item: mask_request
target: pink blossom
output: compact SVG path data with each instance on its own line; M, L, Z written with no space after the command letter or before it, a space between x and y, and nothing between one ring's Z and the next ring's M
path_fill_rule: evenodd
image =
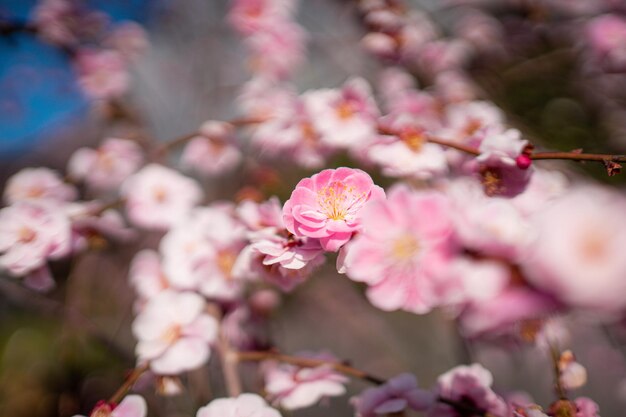
M203 175L207 176L222 175L232 170L240 163L242 156L233 136L233 126L225 122L213 121L207 121L199 128L199 136L194 137L185 147L181 156L181 161L184 166L192 169Z
M594 308L606 310L622 310L626 305L626 282L623 278L626 267L626 259L623 255L623 249L626 245L626 224L624 217L626 202L622 196L599 187L581 186L572 189L566 194L536 214L533 220L533 226L537 233L536 239L529 247L528 257L522 265L528 278L533 284L572 306Z
M309 407L326 397L343 395L346 391L344 384L348 383L348 378L334 371L330 366L326 365L310 368L301 368L293 365L269 361L264 363L263 370L265 381L265 390L272 402L287 410ZM314 359L320 359L328 361L337 361L333 356L327 353L314 354L304 352L296 356Z
M55 171L43 167L41 168L27 168L23 169L9 178L4 191L4 199L7 204L13 204L20 201L27 201L46 200L60 202L73 201L77 196L77 192L75 188L65 182Z
M216 299L232 299L238 295L240 290L240 283L233 272L235 262L245 244L242 225L237 222L228 208L222 208L215 206L207 208L198 208L192 211L187 218L169 231L161 241L160 250L163 256L163 269L168 280L174 288L196 290L209 297Z
M166 289L170 286L163 272L160 258L157 252L145 249L135 255L130 265L129 280L139 297L139 302L144 302L151 299Z
M367 150L367 159L381 166L383 174L393 177L428 179L444 174L448 171L448 164L444 150L438 145L427 142L424 132L419 129L407 127L400 130L398 136L381 136L378 141L370 146Z
M39 0L33 11L32 18L33 22L37 25L37 34L45 41L56 45L65 46L73 46L83 39L91 39L95 38L107 23L107 16L101 13L87 10L80 3L73 0Z
M470 366L458 366L439 377L435 389L435 397L462 403L467 406L481 411L480 413L484 414L488 413L497 416L504 416L508 415L508 408L506 402L491 389L493 378L490 372L479 364L474 364ZM427 417L460 417L461 413L457 412L452 406L438 401L427 413Z
M618 15L610 14L606 14L593 19L588 23L587 30L588 41L595 59L607 70L612 71L626 71L626 19Z
M91 417L101 416L112 417L146 417L147 413L147 405L144 399L139 395L128 395L117 405L102 401L95 406L93 411L90 414ZM73 417L84 417L86 416L76 415Z
M311 262L318 264L322 262L319 258L323 256L323 251L318 240L310 238L298 238L290 234L272 233L259 233L252 241L251 248L264 255L263 262L264 265L271 265L278 264L287 269L301 269L307 266Z
M0 267L14 275L21 276L37 270L45 266L47 260L60 258L69 254L71 241L70 222L63 212L55 205L45 201L25 201L0 209Z
M127 92L130 84L130 78L127 69L127 63L123 56L117 51L104 49L100 50L92 49L83 49L76 54L75 61L75 66L78 76L78 83L85 94L92 99L105 99L103 100L118 98Z
M322 141L333 147L349 148L356 147L361 147L376 137L376 120L379 114L376 104L372 96L371 88L365 80L360 78L354 78L347 81L340 90L320 90L307 93L306 103L309 107L316 130L320 132Z
M577 362L573 354L569 349L561 353L558 363L560 374L559 379L562 387L567 390L577 389L585 385L587 381L587 372L584 366Z
M180 174L173 170L157 164L151 164L146 166L126 180L122 186L121 193L126 200L127 213L131 221L139 226L154 229L167 229L187 216L193 207L201 201L202 191L195 181Z
M385 195L383 189L375 185L369 175L361 170L342 167L337 169L328 169L300 181L283 208L284 221L287 230L298 237L319 238L322 248L327 251L336 251L343 245L349 241L353 233L360 229L360 219L359 212L366 202L372 200L383 199Z
M448 272L450 277L444 281L444 285L440 288L441 302L447 305L469 304L471 305L484 303L488 303L503 293L509 283L510 279L510 268L504 263L492 260L478 260L459 256L453 260Z
M297 94L289 84L282 83L259 76L251 79L243 85L238 100L239 105L247 116L253 118L261 120L268 119L271 124L271 120L286 114L291 114Z
M459 103L474 100L479 94L476 86L464 71L451 70L439 73L435 77L434 88L438 96L446 102L449 103Z
M291 101L291 105L282 109L274 114L273 117L262 123L254 131L252 139L253 143L260 151L262 155L267 154L271 156L286 156L292 159L297 163L308 168L317 168L323 165L327 156L331 153L332 149L321 141L321 136L314 126L312 117L306 103L306 94L299 98L295 98Z
M500 127L504 121L504 116L502 111L490 102L482 101L471 101L447 105L445 112L445 126L443 130L437 134L447 139L473 146L479 146L484 136L484 132L488 129L496 129Z
M497 160L505 165L512 166L516 164L516 160L528 144L528 141L521 138L521 132L515 129L500 130L499 127L495 129L488 129L485 133L485 137L481 142L479 148L480 154L477 158L478 161L484 163L488 161Z
M72 251L75 252L85 249L91 245L98 247L106 244L105 239L115 241L128 241L136 236L136 231L129 228L118 211L109 209L102 212L102 205L94 202L89 202L85 203L81 202L68 205L64 207L65 211L71 222L72 236Z
M356 417L371 417L384 416L396 413L401 413L408 409L419 411L424 411L429 408L434 400L431 393L418 388L416 378L410 374L402 374L390 379L384 384L378 387L366 389L357 397L353 397L350 402L355 406Z
M598 405L594 401L589 398L585 397L579 397L573 401L576 407L576 417L600 417Z
M265 30L259 32L243 40L251 51L250 67L255 74L270 78L279 80L289 77L293 71L304 59L306 35L302 28L298 25L288 20L277 20Z
M281 413L267 405L263 398L255 394L244 393L235 398L221 398L213 400L207 405L198 410L196 417L281 417Z
M443 194L433 191L413 192L405 186L396 186L389 192L388 199L373 201L364 208L361 215L363 230L344 250L340 257L339 263L344 263L339 272L346 272L349 278L368 284L367 296L374 305L384 310L402 309L417 313L425 313L438 304L438 287L454 252L453 226L449 203Z
M217 335L218 323L213 317L205 313L205 302L202 297L194 293L186 292L181 293L171 290L165 290L149 300L142 312L138 315L133 323L133 332L138 340L136 351L139 362L149 361L151 370L158 374L171 375L198 368L208 360L210 353L210 344L215 341Z
M467 63L471 55L471 49L469 44L463 40L457 38L449 40L445 39L441 39L429 42L420 49L418 58L418 62L422 69L430 74L436 74L442 72L460 69Z
M295 5L295 0L232 0L228 16L229 21L235 29L244 35L250 36L262 30L265 30L275 22L289 17L293 10Z
M245 200L238 205L237 210L237 214L239 218L249 230L256 231L268 228L284 228L282 216L282 207L277 197L273 197L264 202L259 203L249 200Z
M138 170L144 159L142 150L136 142L129 140L113 138L108 138L96 149L80 148L73 154L68 163L68 172L75 179L85 181L87 185L98 190L110 190L120 186L125 179Z

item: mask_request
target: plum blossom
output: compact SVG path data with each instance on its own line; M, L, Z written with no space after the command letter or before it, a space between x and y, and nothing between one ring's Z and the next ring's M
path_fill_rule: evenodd
M479 364L475 364L468 366L458 366L449 371L438 378L434 393L436 397L461 403L474 409L481 410L482 414L488 413L497 416L504 416L508 415L508 407L504 399L498 396L491 388L493 382L493 378L490 372ZM426 414L427 417L460 417L463 415L450 405L440 402L436 402L432 408Z
M347 81L341 89L331 90L319 90L308 93L307 105L309 106L316 130L320 132L322 141L333 147L347 148L362 147L376 137L376 120L379 114L376 104L372 97L371 87L364 79L354 78Z
M584 308L597 308L603 310L621 310L626 306L624 272L626 268L626 259L623 255L623 249L626 244L626 225L623 214L626 207L626 199L600 187L578 186L537 213L532 220L533 229L537 231L537 237L530 246L523 266L525 274L532 283L569 305Z
M600 417L598 405L594 401L589 398L585 397L579 397L573 401L576 407L576 413L575 417Z
M107 17L102 13L87 10L78 2L74 0L40 0L33 10L32 17L33 22L37 25L37 34L45 41L55 45L66 46L72 46L78 43L80 40L93 38L103 29L107 22Z
M98 403L90 414L91 417L146 417L147 413L147 405L144 399L139 395L127 395L118 405L102 401ZM73 417L84 417L86 416L76 415Z
M151 299L163 291L170 287L170 286L163 272L160 258L157 252L145 249L136 254L132 261L130 266L129 279L131 285L135 290L139 298L139 303L144 303Z
M125 179L138 170L144 159L141 147L135 142L130 140L114 138L108 138L96 149L80 148L73 154L68 163L68 171L72 178L85 181L87 185L98 190L110 190L120 186Z
M223 398L215 399L205 406L200 408L195 417L282 417L279 412L267 404L264 399L256 394L244 393L235 398Z
M67 202L76 199L77 195L76 189L72 186L64 182L62 178L54 171L50 169L41 167L42 168L27 168L23 169L9 178L6 184L4 192L4 201L8 204L13 204L19 201L29 201L44 200L60 202Z
M606 14L593 19L588 23L587 30L588 42L594 57L600 64L604 68L609 71L626 71L626 19L616 14Z
M577 362L573 354L570 350L566 350L561 355L558 362L558 365L560 373L560 382L563 388L568 390L580 388L586 384L587 378L587 371L581 364Z
M444 150L438 145L427 142L424 130L413 127L404 127L398 131L397 136L381 136L378 141L370 146L367 151L367 159L381 166L383 174L393 177L403 177L423 179L429 179L438 175L442 175L448 171L448 165Z
M326 397L343 395L346 391L344 384L348 383L348 378L334 371L330 366L326 365L310 368L301 368L293 365L268 361L263 364L263 371L265 382L265 390L272 402L287 410L291 410L308 407ZM337 361L333 355L326 353L313 354L306 351L296 356L314 359L321 359L327 361Z
M25 201L0 209L0 267L17 276L22 276L35 271L45 266L47 261L61 258L69 254L71 247L71 235L70 222L66 215L53 204L45 201Z
M416 313L425 313L438 304L440 287L444 285L442 281L456 248L453 234L453 226L449 203L443 194L433 191L415 192L401 185L390 189L387 200L372 201L361 212L363 231L345 248L340 256L341 272L345 272L352 280L364 282L368 285L367 295L372 304L384 310L402 309Z
M67 205L64 209L71 222L72 240L72 252L78 252L90 246L95 247L101 247L106 245L106 239L121 242L130 240L136 235L135 231L128 227L121 215L118 211L110 209L103 210L103 205L93 202L80 202Z
M245 244L242 225L234 218L231 206L216 204L212 207L198 208L192 211L186 219L171 229L161 241L160 250L163 255L163 270L170 284L176 288L197 290L208 297L221 300L232 299L238 295L240 290L240 283L233 271L236 260Z
M503 164L512 166L516 164L516 161L528 144L528 141L521 138L521 132L515 129L509 129L502 131L499 129L491 129L486 131L485 137L481 142L479 148L480 154L477 158L478 161L484 163L488 161L496 159Z
M191 139L182 152L181 159L183 166L190 168L203 175L208 176L220 175L233 170L240 162L242 158L241 152L237 146L233 134L233 126L228 123L216 121L207 121L199 129L199 135Z
M474 146L478 146L484 137L484 132L488 129L495 129L501 126L504 121L504 114L499 108L490 102L482 101L468 101L448 105L445 110L445 127L438 134L444 138Z
M424 411L432 405L434 398L430 392L418 388L415 376L408 374L402 374L390 379L384 384L378 387L366 389L357 397L352 397L351 402L355 408L356 413L356 417L373 417L384 416L396 413L402 413L405 409L410 409L418 411Z
M78 77L78 84L87 96L92 99L101 99L105 100L118 98L127 92L130 85L130 77L127 70L127 63L123 56L118 52L114 50L104 49L100 50L92 49L83 49L76 54L75 61L75 66Z
M218 324L215 318L205 313L206 303L200 295L189 292L178 292L171 290L165 290L149 300L142 312L137 316L132 326L133 332L138 340L136 353L140 362L149 361L151 370L157 374L171 375L198 368L206 362L210 355L210 344L214 342L217 336Z
M197 183L193 180L184 176L173 170L157 164L149 164L130 177L122 184L121 193L126 200L126 208L130 220L138 226L151 229L167 229L187 216L193 207L199 203L202 196L202 191Z
M375 185L369 175L361 170L343 167L336 169L328 169L300 181L283 208L284 222L288 231L298 237L307 237L319 239L323 249L327 251L336 251L342 246L349 241L353 233L360 230L360 217L359 212L367 202L371 200L384 199L385 195L383 189Z
M233 27L243 35L252 35L261 30L263 30L270 26L278 20L288 18L293 11L295 4L295 0L232 0L228 16L229 21Z
M143 27L135 22L128 21L118 24L108 35L104 42L104 46L115 50L121 53L126 59L131 60L140 56L149 46L149 42L147 34Z

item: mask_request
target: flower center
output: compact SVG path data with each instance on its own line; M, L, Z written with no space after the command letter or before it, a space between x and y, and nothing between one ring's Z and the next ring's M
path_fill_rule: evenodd
M353 210L365 202L366 194L356 195L354 186L347 186L341 182L332 182L329 185L318 191L318 203L323 213L331 220L345 220L350 211Z
M490 168L485 168L480 170L481 181L483 185L485 194L490 197L498 195L504 192L506 188L503 184L502 177L498 170Z
M153 195L156 202L160 203L164 203L167 199L167 191L162 187L158 186L154 188Z
M425 136L424 138L423 132L417 129L408 129L400 134L400 138L412 151L416 152L420 151L425 141Z
M161 340L169 344L172 344L180 338L182 333L179 325L172 325L165 330L161 336Z
M342 101L336 108L336 113L338 117L342 120L346 120L351 118L355 113L355 109L353 104L348 101Z
M219 269L223 274L226 278L230 278L231 276L232 269L236 260L235 254L231 251L219 251L216 262Z
M393 242L391 250L394 258L401 261L405 261L411 259L418 253L420 249L420 245L417 239L414 236L406 234L408 235L404 235Z
M25 226L23 226L19 231L18 238L21 243L29 243L35 240L36 236L37 236L36 232L32 229Z

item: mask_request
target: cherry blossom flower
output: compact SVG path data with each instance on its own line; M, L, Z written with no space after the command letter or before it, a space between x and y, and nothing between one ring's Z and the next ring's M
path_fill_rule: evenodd
M120 97L127 92L130 84L130 78L127 69L127 63L123 56L118 52L114 50L106 49L99 50L93 49L83 49L76 54L75 61L75 66L78 76L78 83L83 91L89 98L106 100Z
M263 372L265 380L265 389L272 402L287 410L291 410L308 407L326 397L343 395L346 391L344 384L348 382L348 378L336 372L328 364L312 368L301 368L293 365L268 361L263 364ZM331 361L336 361L335 357L327 353L316 354L305 352L296 356Z
M148 35L141 25L130 21L122 22L116 25L104 41L104 46L120 52L126 59L131 60L138 58L149 46Z
M573 401L576 407L576 417L600 417L598 405L592 400L586 397L579 397Z
M114 138L108 138L96 149L80 148L73 154L68 163L68 173L75 179L84 181L89 186L99 190L111 190L121 185L125 179L138 170L144 159L142 150L137 143L129 140Z
M87 10L80 3L73 0L40 0L33 10L32 19L37 27L37 34L45 41L55 45L64 46L73 46L83 39L93 39L103 29L107 22L107 17L102 13Z
M235 398L221 398L213 400L207 405L198 410L196 417L281 417L280 413L272 407L268 406L264 399L255 394L244 393Z
M587 371L581 364L577 362L573 354L570 350L566 350L561 355L558 362L558 365L560 373L559 379L562 387L567 390L577 389L585 385L587 381Z
M65 211L71 222L72 240L72 251L77 252L85 249L90 246L95 247L99 247L106 246L108 240L123 242L131 240L136 235L136 231L128 227L121 215L118 211L110 209L102 211L102 204L94 202L82 202L70 204L64 207Z
M445 126L442 131L437 134L447 139L477 147L482 141L485 132L489 129L496 129L502 125L504 121L504 115L502 111L490 102L482 101L467 101L469 102L454 103L447 106L445 110Z
M253 35L259 31L264 30L278 20L288 18L295 6L295 1L291 0L232 0L228 16L229 21L232 26L243 35Z
M77 190L72 186L63 182L62 178L54 171L47 168L27 168L23 169L9 178L6 184L4 192L4 201L8 204L13 204L20 201L29 201L44 200L60 202L65 202L74 200L77 196Z
M117 405L102 401L95 406L93 411L90 414L91 417L98 417L102 416L107 417L146 417L147 413L147 405L144 399L139 395L128 395ZM84 417L86 416L76 415L73 417Z
M237 208L237 214L239 219L244 223L246 227L252 231L258 231L266 228L279 229L284 228L282 216L282 207L277 197L273 197L268 200L261 203L257 203L250 200L245 200L240 203Z
M481 142L479 147L480 155L476 158L480 162L484 162L496 159L503 164L512 166L516 164L516 160L528 144L528 141L521 138L521 132L515 129L509 129L502 131L499 129L488 129L485 134L484 138Z
M626 19L615 14L606 14L593 19L588 23L587 30L588 42L594 57L604 69L611 71L626 71Z
M626 201L620 196L599 187L581 186L575 187L534 216L532 224L537 233L523 265L525 274L532 283L570 305L579 307L598 308L604 310L620 310L626 306L626 290L623 275L626 270L626 259L623 255L623 249L626 244L626 225L623 214L626 207Z
M396 186L390 190L387 200L372 201L363 210L361 215L363 230L345 249L339 260L340 272L344 272L353 280L368 283L367 296L374 305L384 310L402 309L416 313L426 313L439 302L438 288L454 253L453 225L448 201L443 194L434 191L414 192L403 186Z
M384 198L384 191L374 184L368 174L360 170L342 167L337 169L328 169L300 181L283 208L284 220L287 230L298 237L305 237L318 238L323 249L327 251L336 251L343 245L350 240L352 234L360 229L360 221L359 212L366 202Z
M376 104L372 97L371 87L364 79L354 78L347 81L340 90L319 90L308 93L306 102L310 109L313 122L317 131L321 133L321 140L333 147L347 148L360 147L376 138L376 120L379 114Z
M210 176L221 175L233 170L240 162L242 158L241 152L237 146L233 134L233 126L225 122L213 121L207 121L199 128L199 136L193 137L183 150L181 157L181 162L185 167L190 168L205 176Z
M126 200L127 213L131 221L139 226L154 229L166 229L187 216L193 207L201 201L202 191L195 181L182 175L175 171L157 164L151 164L146 166L126 180L122 186L121 193Z
M139 362L149 361L151 370L158 374L172 375L197 368L206 363L210 355L210 344L214 342L217 336L218 325L216 319L205 313L205 302L202 297L195 293L185 292L180 293L172 290L165 290L149 300L142 312L138 315L133 323L133 332L138 340L136 351Z
M432 405L434 398L430 392L418 388L416 378L410 374L402 374L390 379L384 384L378 387L366 389L357 397L352 397L351 402L355 408L356 413L356 417L373 417L384 416L396 413L401 413L408 409L419 411L424 411Z
M504 416L508 415L508 408L506 402L491 389L493 378L490 372L479 364L474 364L470 366L458 366L449 371L438 378L434 393L437 398L441 398L452 401L459 402L467 406L481 411L480 413L484 414L488 413L497 416ZM432 408L426 413L427 417L460 417L463 415L450 405L440 402L436 402Z
M130 265L129 280L136 292L139 298L139 303L143 304L165 290L170 286L163 272L160 258L157 252L145 249L135 255Z
M219 207L215 205L207 208L198 208L192 211L188 217L168 232L161 242L160 250L163 255L163 270L170 284L176 288L183 289L197 290L208 297L220 300L230 300L237 296L240 290L240 283L233 271L234 265L239 254L245 245L243 227L234 217L230 206Z
M0 267L17 276L23 276L45 266L47 260L60 258L68 255L71 248L70 222L63 212L54 205L45 201L25 201L0 209Z

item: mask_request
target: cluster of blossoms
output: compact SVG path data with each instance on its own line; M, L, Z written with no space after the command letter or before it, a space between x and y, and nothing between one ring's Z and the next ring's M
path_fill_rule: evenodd
M130 86L129 66L148 46L147 34L139 24L128 22L112 25L107 15L87 8L82 2L75 0L41 0L33 10L31 18L32 29L44 41L66 51L71 58L77 75L78 85L86 96L91 99L108 100L118 99L126 93Z
M362 45L391 66L383 70L375 91L363 77L349 78L342 86L298 92L287 80L304 57L304 30L294 22L294 0L233 0L228 19L248 47L253 75L238 97L243 118L229 122L209 120L188 137L155 148L149 154L134 140L107 137L96 149L80 148L69 160L66 177L46 168L26 168L9 179L4 191L5 208L0 209L0 267L32 288L45 291L54 285L50 264L112 240L123 241L140 232L150 233L156 244L135 254L128 278L137 295L133 325L138 369L149 369L168 394L178 393L178 376L206 365L215 347L224 361L248 349L265 348L256 354L268 403L254 393L215 400L198 410L197 417L280 417L278 409L300 409L346 393L346 366L329 353L304 352L289 363L273 350L258 329L278 302L278 293L287 294L309 279L328 257L335 257L338 272L365 286L367 299L380 310L425 314L442 307L457 321L463 337L534 342L542 350L556 350L549 325L570 312L596 311L599 324L621 318L626 307L625 197L595 184L570 183L564 175L534 166L534 146L506 122L503 111L487 100L480 100L463 67L469 59L484 50L499 33L488 16L477 12L457 27L458 38L443 38L425 15L409 13L392 0L363 0L358 3L369 31ZM513 399L494 391L492 374L480 365L458 366L440 376L432 389L419 388L415 376L403 373L351 399L357 417L400 415L411 410L433 417L493 416L498 417L599 417L598 406L588 398L567 399L568 393L586 383L586 370L567 350L554 360L559 399L544 410L532 401ZM118 99L128 88L127 62L146 44L142 30L130 24L106 34L104 19L68 0L44 0L32 15L40 37L71 52L83 88L93 99ZM226 174L246 163L246 139L262 157L291 159L299 167L321 169L334 156L343 154L360 167L398 181L385 190L363 169L345 167L325 169L299 181L283 205L277 197L207 202L201 179ZM624 21L617 16L599 16L588 24L593 58L606 71L621 71L624 63ZM114 401L97 404L91 416L146 417L146 403L141 397L129 395L117 406ZM158 159L169 147L184 143L177 169ZM430 86L420 89L403 66L414 67L432 81ZM81 192L95 199L79 200ZM88 21L95 32L84 31ZM236 128L246 126L245 136Z

